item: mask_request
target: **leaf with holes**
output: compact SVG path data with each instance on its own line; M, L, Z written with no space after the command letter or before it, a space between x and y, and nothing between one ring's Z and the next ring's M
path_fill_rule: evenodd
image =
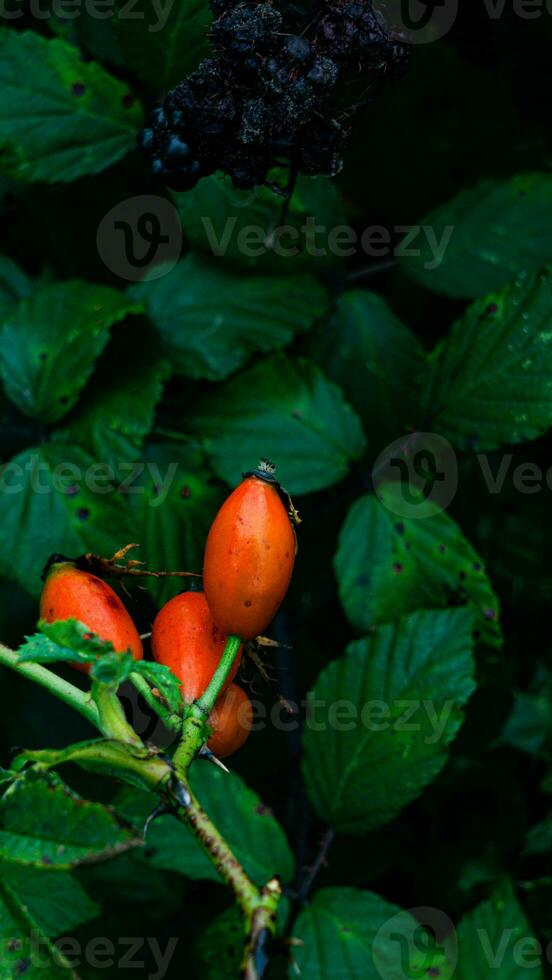
M88 802L77 795L56 777L40 778L21 776L3 796L0 805L0 861L54 870L68 870L81 864L110 859L140 843L135 834L122 824L111 810L101 804Z
M142 121L141 109L130 94L127 85L114 78L98 64L84 62L77 48L58 39L47 39L31 31L22 32L2 27L0 31L0 158L3 173L21 181L73 181L82 176L99 172L117 161L135 145L136 132Z
M425 216L419 224L431 232L422 238L423 246L412 250L412 256L403 259L403 266L410 275L426 288L454 297L476 298L497 289L514 280L521 271L535 270L552 261L552 173L543 172L518 175L501 180L485 180L470 189L461 191L455 198Z
M121 497L116 492L105 469L77 447L51 443L25 451L0 467L0 533L3 543L0 555L0 573L17 581L34 595L41 591L40 574L48 558L55 552L75 556L91 551L97 554L112 555L121 545L121 541L132 541L128 512Z
M364 633L374 625L392 621L401 615L422 608L445 608L453 604L472 604L477 612L477 627L484 641L493 646L501 646L502 638L499 623L499 603L488 578L482 561L453 519L442 511L420 519L399 517L402 490L394 483L379 485L377 496L367 495L357 500L350 510L340 532L335 568L342 605L352 625Z
M552 423L552 268L522 276L512 285L472 304L431 356L431 371L427 388L427 409L434 429L462 449L481 451L495 449L506 443L519 443L542 435Z
M131 313L139 313L142 307L115 290L78 281L46 285L27 299L23 299L8 316L0 332L0 368L6 393L22 412L47 424L59 421L75 403L82 388L91 374L95 362L107 343L111 326Z
M342 980L403 980L407 977L446 977L442 970L445 961L443 952L414 916L371 892L352 888L335 887L320 890L309 905L300 912L293 929L295 940L288 975L291 980L298 975L313 980L336 978Z

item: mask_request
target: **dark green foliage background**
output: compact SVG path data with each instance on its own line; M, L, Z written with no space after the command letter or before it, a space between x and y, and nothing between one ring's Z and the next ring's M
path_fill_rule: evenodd
M461 949L473 949L475 930L506 910L501 924L552 941L550 777L552 738L550 487L521 494L510 477L518 464L550 465L552 409L552 291L545 268L552 263L552 177L550 173L550 15L523 21L509 7L493 20L480 2L463 9L446 39L415 48L409 75L384 91L356 124L344 172L337 182L300 180L288 220L390 228L415 224L456 227L442 266L428 272L425 255L382 263L360 254L346 260L266 257L255 263L231 246L225 259L210 257L200 217L270 225L280 205L268 190L240 197L217 177L176 198L185 236L181 262L166 278L131 286L107 270L96 249L97 226L111 207L134 195L166 192L149 179L133 144L144 113L205 54L206 5L198 0L176 0L168 25L152 35L146 21L21 18L0 29L0 270L1 462L38 465L46 485L56 464L156 464L134 481L141 493L78 490L70 472L52 492L0 492L0 641L16 648L35 627L41 568L51 551L111 553L132 540L151 567L200 570L204 535L225 493L261 455L272 456L301 513L300 551L291 591L270 633L285 645L266 656L275 683L268 687L249 666L244 681L271 711L277 692L300 704L312 688L330 698L384 697L383 688L430 699L452 697L456 710L437 757L425 758L416 738L391 741L388 758L377 735L363 744L345 789L340 778L358 747L355 737L308 733L303 743L300 732L264 727L230 763L237 775L202 788L238 848L243 827L251 852L239 855L263 878L267 853L287 880L290 913L329 823L337 832L315 901L286 930L305 942L292 950L304 976L378 977L370 957L371 928L401 909L433 905L461 924ZM105 861L106 829L94 863L50 870L1 864L0 873L23 901L30 886L47 908L53 877L81 915L72 920L35 913L48 935L111 936L181 937L168 976L231 977L237 926L227 893L201 865L192 842L174 839L181 861L162 856L173 840L158 829L149 852L134 846ZM449 438L458 457L458 489L446 513L398 530L372 491L372 464L388 443L420 428ZM85 723L4 668L0 675L0 765L8 766L12 746L59 747L89 735ZM142 632L149 629L157 608L179 587L164 583L129 589L128 606ZM67 783L86 799L109 804L119 789L97 777L68 768ZM141 825L149 804L126 790L116 798L121 813ZM484 452L493 475L511 458L502 492L489 493L477 455ZM353 958L341 961L340 919L360 940ZM22 832L20 816L2 813L0 860L11 853L2 833ZM420 635L422 675L408 687L412 636ZM337 930L327 950L315 949L316 915ZM485 966L464 957L457 976L482 978ZM260 829L262 808L268 806L287 835L295 867L276 822ZM154 472L174 474L162 505ZM519 967L494 974L507 980L542 974ZM280 951L270 975L295 975ZM82 977L111 976L118 972L81 966ZM264 802L247 795L240 776ZM412 752L408 780L401 765Z

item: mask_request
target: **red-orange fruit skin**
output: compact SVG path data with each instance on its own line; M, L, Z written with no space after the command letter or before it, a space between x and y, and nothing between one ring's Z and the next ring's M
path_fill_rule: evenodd
M295 561L296 539L285 507L275 487L256 477L247 477L230 495L219 511L210 529L206 545L203 574L204 591L214 620L225 633L237 635L244 640L249 640L262 633L274 617L288 589Z
M224 758L236 752L246 741L250 733L253 722L253 708L250 700L246 693L237 684L232 684L225 693L221 695L217 701L209 718L209 724L213 730L207 744L213 753L219 758Z
M62 621L73 618L87 625L91 631L105 641L110 641L117 652L124 652L129 648L135 661L143 659L143 646L137 630L127 610L118 595L100 578L67 563L54 566L47 578L40 598L40 617L48 622ZM71 665L85 673L89 672L90 664L75 663Z
M184 700L190 703L201 696L209 684L223 653L227 637L214 622L204 594L200 592L187 592L174 597L160 610L153 624L151 641L153 657L158 662L168 667L181 681ZM240 648L223 689L229 686L238 669L242 652Z

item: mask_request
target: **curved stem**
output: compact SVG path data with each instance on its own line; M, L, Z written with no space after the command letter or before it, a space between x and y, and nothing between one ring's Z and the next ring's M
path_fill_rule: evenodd
M197 703L202 711L209 716L220 694L237 655L242 641L238 636L231 635L227 637L226 644L221 659L209 684Z
M46 688L51 693L85 717L92 725L101 730L99 713L88 692L84 692L46 668L38 664L21 662L16 652L0 644L0 663L14 670L23 676Z
M142 747L143 743L132 727L127 721L122 704L114 690L99 682L94 682L92 686L92 696L98 709L101 731L106 737L116 739L124 743Z
M132 672L129 679L140 695L169 729L175 732L180 733L182 726L182 720L180 716L173 713L160 702L159 698L156 697L146 679L136 672Z

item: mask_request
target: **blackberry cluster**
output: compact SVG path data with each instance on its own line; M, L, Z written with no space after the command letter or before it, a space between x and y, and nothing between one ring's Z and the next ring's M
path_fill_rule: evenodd
M326 6L313 27L311 39L291 31L282 11L270 2L232 2L228 0L210 0L215 19L209 34L214 56L203 61L198 69L168 94L162 106L153 111L148 126L139 135L139 145L150 158L152 174L163 179L168 186L179 191L192 189L200 178L220 169L231 176L235 188L248 189L265 182L269 171L276 166L291 166L297 173L334 175L341 169L347 131L330 109L329 98L342 73L352 66L380 76L393 76L404 68L408 50L390 39L372 12L371 0L353 2L336 0Z

